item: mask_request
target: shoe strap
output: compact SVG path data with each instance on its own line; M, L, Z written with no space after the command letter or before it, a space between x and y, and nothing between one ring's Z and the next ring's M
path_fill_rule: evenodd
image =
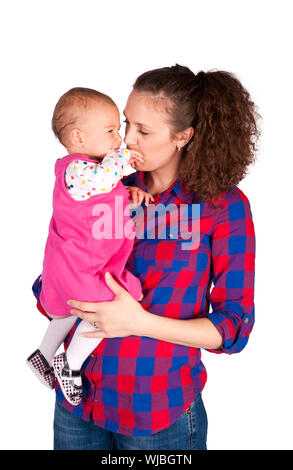
M54 375L54 371L53 367L51 367L44 372L44 376L51 375L55 376Z
M80 377L80 370L75 370L67 369L63 368L61 372L61 376L64 377L69 378Z
M68 363L65 351L63 354L63 360L64 366L61 373L62 377L70 378L79 377L80 377L81 373L80 370L71 370Z

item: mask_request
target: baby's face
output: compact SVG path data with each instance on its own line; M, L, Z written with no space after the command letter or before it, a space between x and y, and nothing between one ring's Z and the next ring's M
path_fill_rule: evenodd
M103 103L98 103L90 107L90 109L85 112L80 121L79 126L83 133L84 143L82 149L83 153L91 157L104 157L111 149L115 149L120 147L122 140L121 136L119 135L120 123L120 116L118 108L114 105Z

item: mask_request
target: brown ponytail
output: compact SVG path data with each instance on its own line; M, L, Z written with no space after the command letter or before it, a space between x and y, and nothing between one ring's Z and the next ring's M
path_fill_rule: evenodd
M232 73L220 71L199 72L196 76L189 68L177 65L158 69L147 72L138 77L134 85L134 90L148 92L155 97L167 99L165 108L173 135L191 126L195 129L193 139L183 149L179 176L187 189L191 191L198 191L200 199L204 201L216 199L221 193L227 191L240 182L246 175L248 166L253 163L255 159L256 143L259 136L257 125L258 114L248 92Z

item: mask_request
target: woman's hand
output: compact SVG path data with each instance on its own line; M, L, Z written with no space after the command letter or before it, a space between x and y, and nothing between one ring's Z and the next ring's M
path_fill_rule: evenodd
M219 349L222 344L222 337L212 322L207 318L195 318L186 320L169 318L147 312L141 306L129 293L116 282L110 274L108 279L106 273L105 278L107 285L115 295L114 300L107 302L86 303L73 300L67 302L74 308L71 313L92 324L95 322L95 326L101 329L94 332L83 333L83 336L91 338L105 338L124 337L132 335L139 336L145 336L163 341L190 347L210 349Z
M124 337L132 335L142 336L148 313L141 306L124 288L119 285L109 273L106 273L105 280L107 285L115 295L114 300L106 302L97 302L93 303L85 302L81 302L74 300L69 300L68 303L72 308L71 313L92 324L95 322L95 326L101 329L94 332L84 333L83 336L91 338L105 338Z

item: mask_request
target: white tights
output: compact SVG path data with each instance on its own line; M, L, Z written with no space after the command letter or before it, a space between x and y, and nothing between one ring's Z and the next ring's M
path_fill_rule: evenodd
M88 322L82 320L76 329L66 353L68 363L71 370L79 370L85 360L94 349L98 346L102 339L103 338L87 338L80 335L84 332L90 332L98 330ZM75 316L69 316L51 320L39 348L41 352L47 360L50 365L58 349L65 339L77 319ZM77 378L73 380L77 385L81 385L81 379Z

